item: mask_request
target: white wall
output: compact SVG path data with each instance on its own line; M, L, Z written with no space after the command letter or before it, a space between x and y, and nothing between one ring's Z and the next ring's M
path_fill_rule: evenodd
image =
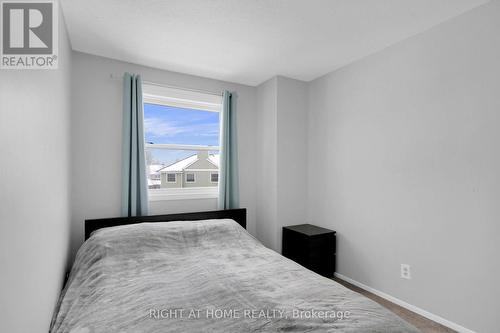
M257 129L258 133L257 140L258 179L257 188L257 238L266 246L281 253L282 226L306 223L307 159L307 84L301 81L278 76L263 83L257 87L257 106L258 114Z
M248 208L248 230L255 234L255 162L255 124L256 120L255 107L255 97L256 89L252 87L182 74L155 69L82 53L73 52L73 79L72 145L72 245L74 253L83 241L83 220L90 218L120 216L121 193L122 83L121 79L111 79L110 75L120 76L126 71L143 75L143 80L182 87L212 91L221 91L225 89L236 93L236 107L238 126L238 138L240 170L240 201L242 207ZM205 200L177 201L160 203L154 202L151 208L152 213L172 213L216 209L216 201L212 199Z
M338 230L338 272L346 276L478 332L498 332L500 254L500 158L498 145L500 138L500 3L493 2L310 83L309 98L309 185L308 214L311 222ZM404 280L399 277L401 262L412 266L412 280Z
M276 247L281 253L282 226L306 223L307 181L308 156L307 151L307 113L308 109L307 84L301 81L279 76L277 80L277 156L278 163L277 168L277 208L278 212L277 221L277 242Z
M59 70L0 70L0 159L0 268L0 332L19 333L32 332L47 332L53 311L63 283L69 249L69 146L70 84L71 52L62 15L59 17Z
M277 249L276 236L277 214L277 181L276 177L277 165L277 78L275 77L258 86L256 95L257 125L255 129L257 133L256 148L257 185L256 208L256 237L266 246L273 249Z

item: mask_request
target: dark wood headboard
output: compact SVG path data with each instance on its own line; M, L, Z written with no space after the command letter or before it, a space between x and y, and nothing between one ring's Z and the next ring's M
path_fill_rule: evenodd
M147 222L160 222L183 221L195 220L216 219L233 219L244 228L246 228L246 211L246 208L236 209L197 212L162 215L143 216L135 217L118 217L114 218L92 219L85 220L85 240L87 240L92 232L99 229L109 227Z

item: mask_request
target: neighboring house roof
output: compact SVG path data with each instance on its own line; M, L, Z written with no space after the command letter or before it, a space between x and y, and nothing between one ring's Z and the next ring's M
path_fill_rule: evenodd
M160 172L181 172L187 167L198 160L198 158L196 154L176 162L168 166L161 169Z
M187 168L194 163L198 161L198 155L196 154L176 162L157 171L164 173L165 172L171 172L173 173L178 172L182 172ZM218 169L219 165L219 154L212 154L208 156L208 161L215 165Z

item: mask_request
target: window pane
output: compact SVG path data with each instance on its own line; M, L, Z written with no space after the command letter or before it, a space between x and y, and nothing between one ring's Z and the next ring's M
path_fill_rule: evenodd
M212 173L211 176L211 181L214 182L218 182L218 173Z
M189 173L187 174L186 175L186 181L189 182L193 182L195 181L195 177L194 174Z
M214 112L189 109L160 105L144 103L144 121L145 141L154 143L173 144L206 145L219 146L219 112Z

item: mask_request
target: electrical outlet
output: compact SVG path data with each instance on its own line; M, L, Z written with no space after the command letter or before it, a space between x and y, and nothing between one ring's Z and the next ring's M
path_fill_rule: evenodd
M401 264L401 278L406 279L411 279L411 276L410 265L406 264Z

